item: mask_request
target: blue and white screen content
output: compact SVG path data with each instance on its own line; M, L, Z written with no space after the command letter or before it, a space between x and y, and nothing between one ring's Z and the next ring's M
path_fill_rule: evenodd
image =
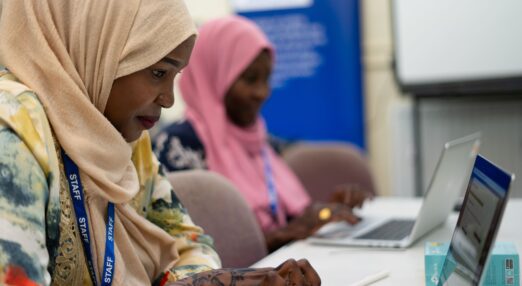
M491 244L493 243L495 231L498 227L506 194L506 190L500 186L478 169L474 168L468 187L466 198L461 211L441 274L440 280L438 285L453 285L458 286L477 285L479 281Z

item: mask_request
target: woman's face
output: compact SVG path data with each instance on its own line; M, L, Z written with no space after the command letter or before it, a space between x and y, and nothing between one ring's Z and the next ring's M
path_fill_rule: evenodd
M235 124L240 127L248 127L254 124L257 118L260 109L262 105L268 97L270 93L270 86L269 81L272 68L272 60L268 51L264 50L258 55L233 84L225 96L224 101L228 118Z
M142 131L153 127L160 117L162 108L170 108L174 103L173 85L175 76L187 65L195 42L195 37L190 37L162 59L158 62L149 67L129 75L116 79L113 84L108 100L104 115L121 134L127 142L132 142L140 137Z

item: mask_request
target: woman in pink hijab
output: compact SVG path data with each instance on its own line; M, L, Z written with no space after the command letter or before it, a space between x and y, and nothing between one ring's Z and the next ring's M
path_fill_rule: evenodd
M307 237L328 221L345 219L352 223L359 221L351 212L351 208L361 204L366 197L366 193L343 190L331 204L312 203L309 196L298 179L267 142L267 132L263 118L259 114L260 108L270 94L269 80L274 60L274 49L264 34L254 23L240 16L232 16L208 22L202 26L193 52L191 61L181 76L180 85L182 94L187 106L186 121L172 124L159 134L156 141L156 154L169 171L198 168L207 168L224 176L234 183L252 209L264 233L269 251L274 250L290 241Z

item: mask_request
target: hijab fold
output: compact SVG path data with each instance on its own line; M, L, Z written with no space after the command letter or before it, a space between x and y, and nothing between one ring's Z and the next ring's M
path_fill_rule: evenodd
M255 124L248 128L241 128L235 125L227 118L224 102L225 95L236 80L263 50L268 50L273 60L274 56L273 47L264 34L254 23L240 16L230 16L208 22L201 27L190 63L181 75L180 88L183 98L187 105L186 116L193 125L205 148L209 169L224 175L234 183L254 211L262 229L266 231L285 224L286 216L294 216L300 214L310 201L309 197L297 178L282 160L274 152L267 143L267 133L263 117L258 117ZM274 180L279 202L279 210L277 218L273 218L270 212L266 177L263 154L266 149Z
M189 14L182 0L83 0L79 1L63 0L0 0L0 62L37 94L45 109L48 119L60 145L79 167L84 185L91 232L93 259L99 280L101 274L105 244L105 224L108 201L116 203L115 242L116 261L114 283L132 285L148 284L175 262L178 257L172 237L139 215L127 204L139 190L138 176L131 160L132 148L103 115L113 82L117 78L136 72L157 62L189 37L195 34L195 29Z

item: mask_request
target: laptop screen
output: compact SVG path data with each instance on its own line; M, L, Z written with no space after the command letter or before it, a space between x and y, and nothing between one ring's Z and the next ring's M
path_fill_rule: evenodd
M457 286L478 285L487 260L490 249L494 242L497 231L499 227L505 206L507 201L509 186L513 177L479 155L476 160L457 223L441 273L438 285L453 285Z

